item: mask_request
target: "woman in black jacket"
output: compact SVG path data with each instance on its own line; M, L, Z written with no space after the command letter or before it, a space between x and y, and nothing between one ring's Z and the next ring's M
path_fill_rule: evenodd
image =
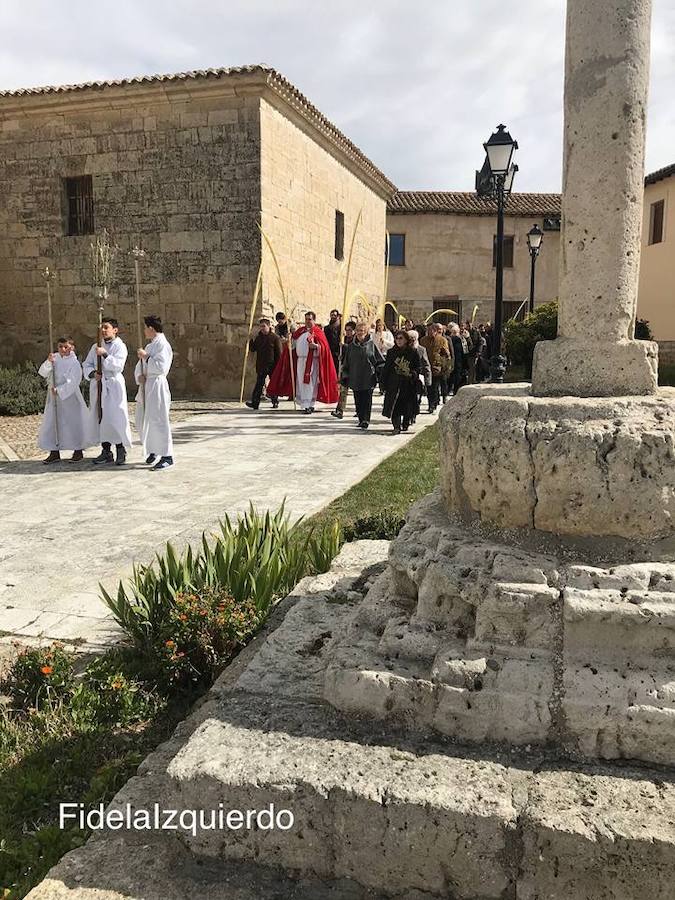
M395 336L395 345L387 354L382 375L382 385L385 395L383 410L383 416L391 419L395 435L408 431L409 425L415 418L417 403L417 386L420 369L420 356L411 345L410 339L405 331L398 331Z

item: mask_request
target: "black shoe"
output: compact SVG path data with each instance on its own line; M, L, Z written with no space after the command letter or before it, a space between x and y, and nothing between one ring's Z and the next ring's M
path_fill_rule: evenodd
M273 401L272 399L272 408L275 409L279 408L279 403L278 399L274 399Z
M75 450L70 460L72 462L78 462L83 460L84 458L83 451L81 450Z
M369 423L365 421L363 421L359 423L359 427L364 431L368 429L369 425Z
M246 401L245 403L246 407L250 408L251 409L256 410L259 408L250 401Z
M126 450L122 444L116 446L116 453L115 466L123 466L126 462Z
M331 416L332 416L338 419L342 419L344 414L342 410L336 410L338 409L331 411Z
M47 465L50 464L55 463L60 461L60 455L59 451L50 451L48 457L43 460L43 464Z
M172 456L164 456L150 469L153 471L157 471L165 469L172 466L174 464Z
M111 464L115 461L111 450L107 449L108 450L102 450L98 457L94 458L92 461L93 464Z
M403 433L407 433L409 429L409 426L407 425L403 425L401 430Z
M315 412L315 408L314 407L310 407L309 410L310 414Z
M311 414L311 410L310 408L307 408L303 409L303 414L307 415Z
M157 458L156 454L152 453L146 458L145 462L147 465L151 465L155 463L157 459Z
M396 428L394 428L393 433L395 435L399 435L401 432L401 430Z

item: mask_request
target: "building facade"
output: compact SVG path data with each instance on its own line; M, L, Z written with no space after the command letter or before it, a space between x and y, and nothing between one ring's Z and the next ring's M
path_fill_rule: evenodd
M494 321L496 206L494 202L480 199L473 193L453 192L413 192L399 191L389 201L387 219L389 238L389 295L402 315L421 322L436 309L453 309L457 315L450 318L471 319L476 307L475 318L477 322ZM535 305L557 299L558 293L560 194L511 194L506 205L504 253L504 320L527 308L530 286L530 256L527 245L527 233L535 223L545 232L536 266Z
M659 345L659 357L661 362L675 364L675 164L646 176L645 187L638 303L638 316L648 320L653 334Z
M46 292L42 271L46 265L54 272L53 315L55 331L71 333L83 353L97 336L97 307L92 286L90 248L94 233L106 226L119 248L106 312L118 318L129 347L137 346L133 245L140 245L148 254L141 265L140 295L143 312L161 314L176 353L171 385L179 396L237 396L253 292L261 259L263 264L261 312L272 314L287 305L297 319L309 308L325 319L331 306L342 305L347 255L360 213L349 285L378 301L383 289L386 201L395 188L378 169L295 88L273 69L253 66L58 88L46 88L0 93L0 325L4 335L0 364L43 359L48 346ZM281 284L268 246L261 234L261 225L278 259Z

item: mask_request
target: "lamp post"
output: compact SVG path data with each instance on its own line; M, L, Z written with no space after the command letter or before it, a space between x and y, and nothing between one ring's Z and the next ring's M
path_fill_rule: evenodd
M531 258L531 272L529 302L529 311L531 314L534 310L535 280L535 271L536 261L540 251L543 239L543 232L536 223L527 234L527 242L528 248Z
M497 227L495 261L496 274L495 289L495 308L492 339L491 381L495 383L503 383L506 366L506 360L501 351L503 311L503 262L504 210L506 199L511 192L515 174L519 168L512 162L514 152L519 146L503 125L499 125L484 146L486 158L482 171L477 173L476 182L477 193L482 197L493 199L497 205Z

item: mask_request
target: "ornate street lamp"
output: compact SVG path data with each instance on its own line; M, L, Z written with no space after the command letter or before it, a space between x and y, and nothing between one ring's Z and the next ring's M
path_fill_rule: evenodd
M476 189L479 196L495 200L497 204L497 213L495 307L493 324L491 370L491 382L503 383L506 367L506 360L501 351L503 311L503 250L504 228L504 208L506 200L511 191L515 174L519 168L513 163L513 153L519 146L503 125L499 125L484 146L486 158L483 168L476 178Z
M535 269L536 261L540 251L543 239L543 232L536 223L527 234L527 242L528 248L531 258L531 272L529 302L529 311L531 314L534 310L535 280Z

